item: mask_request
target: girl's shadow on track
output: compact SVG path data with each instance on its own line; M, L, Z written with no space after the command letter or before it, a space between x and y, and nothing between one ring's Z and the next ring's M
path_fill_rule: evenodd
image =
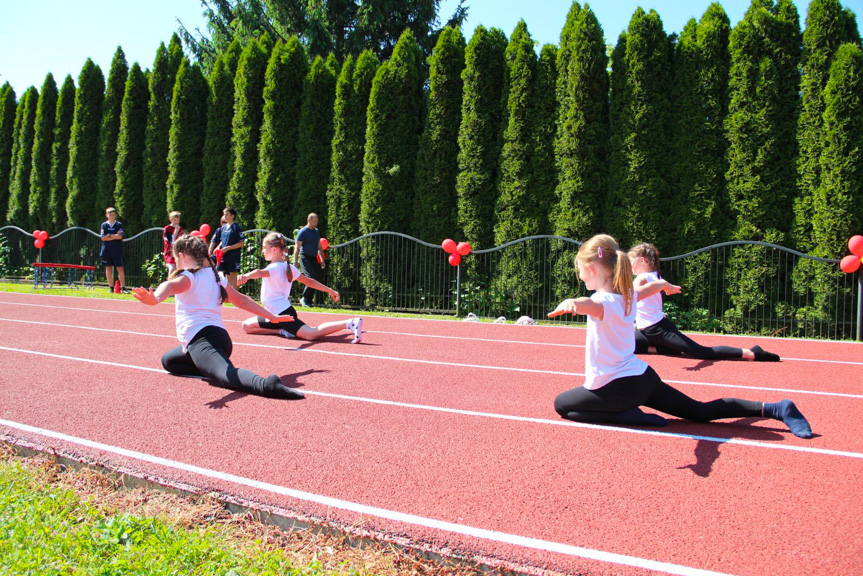
M684 367L684 371L699 371L704 368L712 366L717 361L713 360L700 360L696 365L692 366Z
M287 374L280 376L283 384L291 388L300 388L305 385L297 381L298 377L307 376L316 373L320 373L329 372L329 370L313 369L309 369L300 372ZM232 391L219 399L204 403L208 408L218 410L226 408L230 402L249 396L247 392Z

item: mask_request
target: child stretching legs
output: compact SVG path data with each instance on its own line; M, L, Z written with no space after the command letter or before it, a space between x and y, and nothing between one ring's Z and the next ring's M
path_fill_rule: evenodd
M779 355L764 350L758 345L748 349L726 346L707 347L699 344L683 334L676 327L664 314L662 307L662 297L658 294L648 298L638 299L635 322L636 330L636 354L655 352L666 355L684 355L699 359L714 360L739 359L772 362L780 361ZM643 284L659 279L660 260L658 251L654 245L649 243L642 243L630 249L628 256L633 274L637 275L634 282L636 289Z
M668 422L662 416L642 412L638 407L643 405L680 418L704 422L725 418L754 417L768 417L783 421L796 436L811 439L812 433L808 422L789 399L774 404L729 398L700 403L664 383L648 365L634 355L635 343L633 324L637 299L648 297L672 286L661 280L644 285L638 292L633 288L630 261L611 236L598 234L583 244L576 257L578 276L588 289L596 291L592 296L565 300L548 316L553 317L566 313L587 315L587 339L585 349L585 385L559 394L555 400L555 409L562 417L573 421L630 425L663 426Z
M362 318L353 318L349 320L324 323L317 327L308 326L300 319L290 301L290 295L293 281L297 281L316 290L328 292L335 302L339 302L339 293L316 280L302 275L297 268L285 262L286 240L281 234L274 232L268 234L263 241L264 259L271 263L264 269L251 271L238 277L238 284L241 285L251 279L262 278L261 302L270 313L294 316L295 320L285 323L275 324L260 316L249 318L243 322L243 330L249 334L278 335L289 338L297 337L309 341L343 330L351 330L355 336L351 343L359 343L362 338Z

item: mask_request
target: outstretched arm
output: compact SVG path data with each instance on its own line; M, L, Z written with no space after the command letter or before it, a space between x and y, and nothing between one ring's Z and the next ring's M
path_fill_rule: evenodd
M339 302L340 298L339 293L316 280L303 275L299 274L295 280L310 287L310 288L328 293L335 302Z
M676 294L681 292L681 287L670 283L662 279L651 281L635 287L635 289L639 298L643 299L661 292L665 292L667 294Z
M239 308L252 314L266 318L272 322L277 323L288 321L293 321L295 318L289 315L276 315L271 313L252 299L238 291L229 284L225 287L228 297L228 301Z
M602 304L594 301L586 297L565 300L558 305L554 311L547 314L550 319L567 313L575 315L588 315L598 320L602 320L604 312Z
M270 275L269 271L265 269L257 269L238 276L237 281L238 285L242 285L251 279L268 278Z
M136 299L144 304L154 306L171 296L186 292L191 286L191 282L187 277L182 275L161 283L155 291L150 287L149 289L141 287L132 288L133 295Z

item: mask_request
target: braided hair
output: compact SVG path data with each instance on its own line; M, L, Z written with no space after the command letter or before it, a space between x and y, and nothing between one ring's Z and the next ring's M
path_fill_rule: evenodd
M207 246L201 238L185 234L174 240L173 246L173 253L176 259L181 252L194 258L197 264L196 268L187 270L192 273L196 273L203 268L210 268L220 289L220 304L224 303L228 298L225 288L221 285L219 276L209 257ZM169 280L174 278L183 271L178 268L171 273Z

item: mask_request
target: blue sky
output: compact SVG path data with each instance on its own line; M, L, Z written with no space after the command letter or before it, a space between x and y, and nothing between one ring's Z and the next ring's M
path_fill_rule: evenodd
M203 26L202 9L199 0L4 0L0 20L0 84L9 81L19 97L31 84L39 88L48 72L52 72L59 85L68 73L76 80L88 56L107 73L116 47L121 45L130 64L136 60L144 67L151 67L159 41L167 41L178 26L178 18L191 28ZM524 19L532 36L540 44L557 42L572 1L564 0L468 0L469 14L464 32L468 39L476 25L501 28L509 36L519 19ZM592 6L604 30L607 42L613 43L639 5L646 9L655 9L662 19L667 32L679 32L690 17L699 18L710 4L710 0L602 0ZM739 21L750 4L749 0L723 0L722 4L733 24ZM457 4L457 0L441 0L441 19L446 19ZM843 4L855 11L859 19L863 11L863 0L844 0ZM796 4L804 23L809 0L797 0Z

